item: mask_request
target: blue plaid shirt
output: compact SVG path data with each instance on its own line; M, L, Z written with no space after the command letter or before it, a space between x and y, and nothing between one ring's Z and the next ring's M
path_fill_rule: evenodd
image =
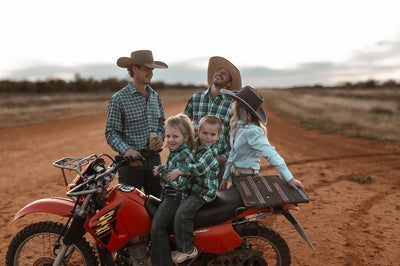
M185 109L183 113L187 115L193 122L195 129L197 130L201 118L207 115L215 115L221 120L222 124L221 132L221 136L218 142L217 141L218 154L228 158L231 147L230 146L230 127L229 123L232 116L231 113L231 104L230 100L227 96L222 94L217 96L213 99L211 95L211 88L199 93L193 94L189 100Z
M148 94L147 102L145 97L129 81L128 85L117 92L111 97L108 108L108 115L105 133L107 142L112 149L123 155L127 150L131 148L135 150L149 150L149 133L154 132L164 140L164 130L165 116L163 107L159 96L148 84L146 87Z

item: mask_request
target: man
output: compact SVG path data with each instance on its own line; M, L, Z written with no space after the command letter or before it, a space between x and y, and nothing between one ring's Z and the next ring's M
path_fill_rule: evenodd
M222 180L222 176L225 170L225 165L230 151L229 124L231 116L231 106L230 99L225 95L221 95L221 89L234 90L241 90L241 76L239 70L230 62L227 59L217 56L209 58L208 73L208 84L210 87L206 90L202 92L194 94L189 100L183 113L189 116L193 121L196 131L201 118L207 115L215 115L221 120L222 124L221 136L217 144L219 157L219 168L218 179L220 183Z
M113 150L117 151L121 155L134 157L139 156L143 157L142 165L138 166L128 166L120 168L119 173L119 183L127 184L140 189L144 188L144 192L158 197L160 196L161 189L159 177L152 174L153 166L161 165L161 159L159 153L163 144L165 116L163 107L159 96L149 85L153 76L153 68L168 68L168 65L160 61L154 61L152 52L148 50L139 50L131 53L131 57L122 57L117 60L118 67L126 68L132 79L127 85L112 96L109 103L107 123L105 131L106 140ZM152 140L150 144L150 132Z

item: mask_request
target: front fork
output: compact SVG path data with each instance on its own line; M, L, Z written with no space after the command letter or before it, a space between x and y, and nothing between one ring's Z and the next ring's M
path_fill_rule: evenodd
M84 200L80 209L75 211L73 219L71 225L65 233L63 240L63 245L61 245L58 253L52 266L61 266L65 259L67 259L72 253L74 248L73 243L76 238L82 236L84 233L84 226L86 219L87 212L86 210L89 202L93 194L89 194Z

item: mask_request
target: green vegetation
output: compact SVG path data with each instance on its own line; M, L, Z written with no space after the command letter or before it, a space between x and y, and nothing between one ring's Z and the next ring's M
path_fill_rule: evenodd
M371 184L372 182L372 180L370 176L354 176L348 179L351 181L356 182L362 184Z
M22 81L0 80L0 93L48 93L71 92L115 92L127 84L129 80L120 80L112 78L99 81L92 79L84 79L77 75L76 75L74 80L68 81L60 79L50 79L43 81ZM171 89L169 88L180 89L194 88L194 85L170 84L166 84L163 82L156 82L151 85L158 90Z

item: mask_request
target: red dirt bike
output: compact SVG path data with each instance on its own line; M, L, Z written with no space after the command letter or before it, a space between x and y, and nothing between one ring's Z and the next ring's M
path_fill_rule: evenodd
M82 159L76 158L63 158L53 163L54 166L61 168L69 199L56 197L37 200L25 206L13 218L12 223L28 214L40 212L55 214L69 219L65 224L49 221L33 223L20 231L11 241L6 256L6 265L98 265L99 261L103 265L151 265L150 254L150 238L152 218L160 202L157 198L145 194L130 185L111 184L120 166L137 163L139 158L116 156L114 160L107 153L99 156L92 155ZM293 225L307 243L314 249L300 226L285 204L272 207L249 207L245 205L238 187L218 192L216 200L202 208L195 219L194 243L201 255L183 264L193 265L289 265L291 261L289 248L285 241L276 231L255 220L274 214L283 214ZM79 173L71 183L67 183L66 170ZM174 248L173 232L171 231L171 247ZM112 162L106 167L106 159ZM276 184L270 184L270 190Z

